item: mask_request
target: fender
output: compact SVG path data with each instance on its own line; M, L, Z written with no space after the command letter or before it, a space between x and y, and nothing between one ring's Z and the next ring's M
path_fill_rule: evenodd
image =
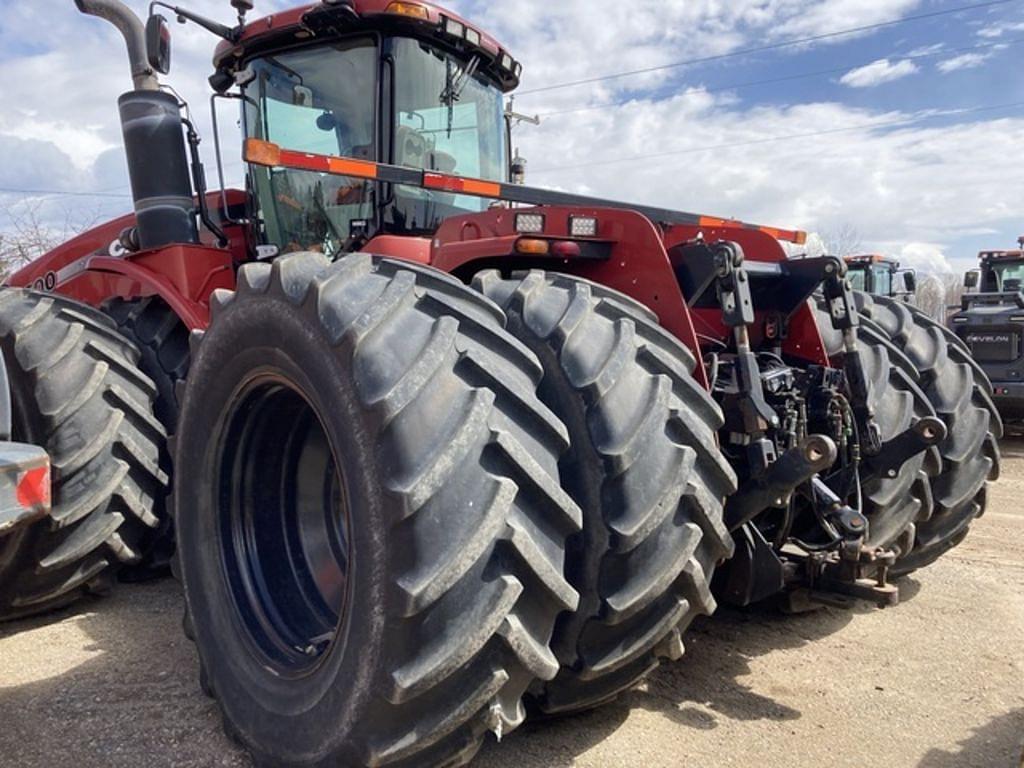
M102 256L86 257L65 269L78 269L76 273L66 275L57 285L56 290L63 294L98 307L112 298L134 299L150 296L158 296L167 303L190 330L203 330L210 324L209 296L216 289L234 290L236 281L233 258L229 252L211 247L177 245L125 259Z
M620 292L638 301L656 314L661 325L680 340L700 362L701 352L691 313L683 298L659 230L648 218L634 211L605 208L546 206L542 208L495 208L484 213L455 217L444 221L433 239L430 264L440 270L452 273L468 282L474 273L489 268L498 268L505 272L536 268L575 274ZM573 241L600 251L602 257L553 255L516 258L515 242L524 236L515 231L515 215L533 212L545 216L543 237ZM598 219L598 236L594 238L572 237L569 228L570 216L590 216ZM705 388L709 386L703 365L697 365L695 375Z

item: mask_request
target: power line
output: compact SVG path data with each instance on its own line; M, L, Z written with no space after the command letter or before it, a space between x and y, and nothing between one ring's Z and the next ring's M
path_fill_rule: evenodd
M656 66L604 75L573 81L569 81L536 88L519 91L517 95L522 96L618 79L696 64L700 64L786 48L889 27L969 11L1017 2L1020 0L989 0L988 2L976 3L955 8L903 17L899 19L844 29L802 38L788 40L777 43L737 50L727 53L684 60Z
M574 170L630 162L637 162L711 151L766 144L791 140L811 138L856 131L915 124L939 118L1011 109L1024 107L1024 102L1009 103L972 108L938 111L912 117L895 120L861 124L839 128L794 134L766 137L759 139L690 148L653 154L625 157L572 165L556 166L532 170L530 174L541 174L559 171Z
M697 92L714 93L787 82L847 72L861 67L868 66L882 59L871 60L830 69L799 73L791 75L719 86L696 88ZM947 56L980 50L996 48L1003 48L1024 43L1024 38L987 43L981 43L977 45L912 55L882 57L883 59L890 58L897 61L910 61ZM635 99L627 99L619 101L540 113L537 117L548 118L624 106L630 103Z
M12 194L24 196L55 196L97 198L124 199L129 199L132 197L127 194L116 194L108 192L72 191L53 190L43 189L28 189L0 187L0 194Z

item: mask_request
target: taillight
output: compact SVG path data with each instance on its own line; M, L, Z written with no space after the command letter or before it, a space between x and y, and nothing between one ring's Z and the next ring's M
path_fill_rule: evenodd
M51 502L51 491L50 466L46 465L25 471L19 478L16 489L17 502L22 506L28 508L39 506L49 506Z

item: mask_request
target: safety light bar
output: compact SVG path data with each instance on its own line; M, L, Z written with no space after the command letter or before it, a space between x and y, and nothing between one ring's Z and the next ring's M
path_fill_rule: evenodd
M253 165L329 174L454 193L533 206L553 206L603 208L632 211L641 214L656 224L707 227L726 230L747 230L760 232L781 241L802 244L806 242L806 232L754 225L739 221L708 217L686 212L576 195L568 193L453 175L407 167L343 157L317 154L283 148L273 143L250 137L244 144L244 160ZM533 212L516 213L515 223L518 233L537 234L544 231L544 214Z

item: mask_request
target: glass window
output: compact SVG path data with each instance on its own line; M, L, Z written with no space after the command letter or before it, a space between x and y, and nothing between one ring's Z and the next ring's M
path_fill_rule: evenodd
M507 163L503 92L494 85L474 72L477 62L460 60L413 39L399 38L394 40L396 110L393 163L397 165L496 181L507 180ZM398 186L395 190L394 200L385 213L386 221L392 229L411 231L433 231L447 216L485 210L490 201L476 197Z
M1017 281L1017 289L1024 284L1024 262L1011 262L1009 263L995 264L992 269L996 276L997 284L997 290L1002 291L1012 290L1014 288L1013 284L1007 286L1008 281Z
M373 38L359 38L268 57L252 63L257 78L246 88L246 135L273 142L284 148L319 154L375 159L375 109L378 53ZM254 167L251 171L266 240L285 251L316 250L332 254L338 252L352 233L353 224L373 216L373 187L361 180L315 172Z
M874 280L874 287L873 294L881 296L891 296L893 293L893 274L889 266L877 265L872 268Z
M866 291L866 270L857 268L851 268L848 273L848 276L852 284L854 290L862 291Z

